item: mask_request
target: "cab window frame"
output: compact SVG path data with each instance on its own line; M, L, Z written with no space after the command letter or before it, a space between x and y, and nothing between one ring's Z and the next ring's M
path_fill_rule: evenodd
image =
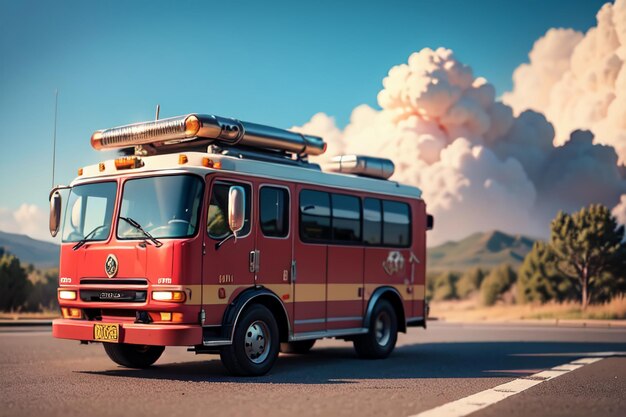
M289 239L291 236L291 232L292 226L291 221L292 213L292 208L291 203L292 201L290 188L284 185L274 184L268 183L264 183L259 186L258 197L258 219L259 229L261 233L264 238L273 239ZM262 194L264 188L271 188L286 191L286 206L284 215L286 216L286 222L287 234L283 236L276 236L268 235L263 229L263 225L261 220L262 208L261 202Z
M219 177L210 182L210 187L206 187L209 189L206 199L206 214L204 217L204 227L207 237L216 241L221 241L229 234L227 233L218 237L211 234L208 227L209 210L211 205L211 200L215 187L219 185L238 186L242 186L246 193L245 203L246 205L246 215L245 219L248 220L248 225L244 226L244 230L247 226L246 234L242 235L237 234L237 239L243 239L252 235L254 224L254 215L253 206L254 188L252 183L250 182L238 179ZM228 219L226 218L226 222L228 223Z
M187 172L182 173L172 173L156 175L147 175L131 176L123 179L118 187L118 191L116 205L114 214L115 226L115 235L116 240L122 242L145 241L147 237L132 237L124 238L119 236L118 228L121 221L120 217L126 184L130 181L151 178L184 176L195 177L200 181L202 188L200 192L200 203L197 209L197 217L198 221L195 230L193 234L180 237L157 237L158 240L171 240L192 239L198 236L200 232L202 223L201 220L202 218L204 197L207 187L204 177L195 173Z

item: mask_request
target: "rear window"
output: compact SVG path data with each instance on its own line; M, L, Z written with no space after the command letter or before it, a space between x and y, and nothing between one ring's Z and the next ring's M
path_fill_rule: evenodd
M383 200L383 243L387 246L400 246L405 247L410 246L410 209L408 204L394 201Z

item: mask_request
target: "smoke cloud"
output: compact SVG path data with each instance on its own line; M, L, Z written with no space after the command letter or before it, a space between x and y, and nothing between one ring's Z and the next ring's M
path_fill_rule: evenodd
M543 113L554 126L556 132L555 144L563 144L574 130L585 129L594 133L596 143L611 145L616 149L621 164L626 163L626 67L623 63L626 59L626 0L616 0L614 4L606 3L597 14L597 25L584 34L568 29L551 29L543 37L536 41L529 55L530 62L519 66L513 74L514 90L503 96L503 101L517 113L529 108Z
M429 236L429 245L462 238L474 232L494 229L540 237L549 233L549 223L559 210L574 211L590 203L601 203L612 207L620 202L620 196L626 192L626 182L621 173L615 148L594 143L594 133L580 130L569 132L563 141L555 141L555 129L541 111L527 110L517 113L508 105L496 100L495 88L482 77L476 77L470 67L458 61L451 50L442 48L435 50L427 48L410 56L407 63L391 68L378 95L379 111L363 104L354 109L347 127L342 132L328 115L318 114L306 124L292 129L322 136L329 142L327 155L320 162L336 154L353 153L376 155L392 159L396 165L396 172L392 179L420 187L430 212L437 218L435 230ZM559 72L571 70L565 56L572 53L554 45L564 43L574 50L583 36L571 30L548 35L550 42L533 49L532 59L539 61L554 52L551 64L546 64L550 78L537 77L533 62L523 71L516 72L517 81L529 76L528 85L546 86L559 77ZM542 102L553 100L550 93L537 98Z

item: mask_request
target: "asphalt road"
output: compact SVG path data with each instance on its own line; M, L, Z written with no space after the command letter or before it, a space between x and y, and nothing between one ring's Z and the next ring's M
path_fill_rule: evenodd
M118 367L108 359L99 344L81 346L76 342L53 339L46 327L0 328L0 416L197 416L381 416L408 417L520 378L534 379L537 372L591 356L595 352L626 352L626 329L575 328L521 325L458 325L433 322L427 330L413 329L406 335L401 335L395 352L387 360L371 361L357 359L350 343L332 340L319 341L308 355L281 355L270 375L258 378L235 378L227 375L216 355L195 355L182 348L169 348L153 368L146 370L130 370ZM473 416L626 416L626 357L619 354L589 364L526 390L476 412Z

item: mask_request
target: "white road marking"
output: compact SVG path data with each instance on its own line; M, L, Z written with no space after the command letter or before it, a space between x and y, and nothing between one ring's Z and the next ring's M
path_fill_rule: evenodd
M469 396L417 414L409 417L462 417L473 413L544 382L553 379L582 367L599 361L605 358L623 352L604 352L591 357L581 358L565 364L556 366L550 369L542 371L526 377L519 378L504 384L495 387Z

